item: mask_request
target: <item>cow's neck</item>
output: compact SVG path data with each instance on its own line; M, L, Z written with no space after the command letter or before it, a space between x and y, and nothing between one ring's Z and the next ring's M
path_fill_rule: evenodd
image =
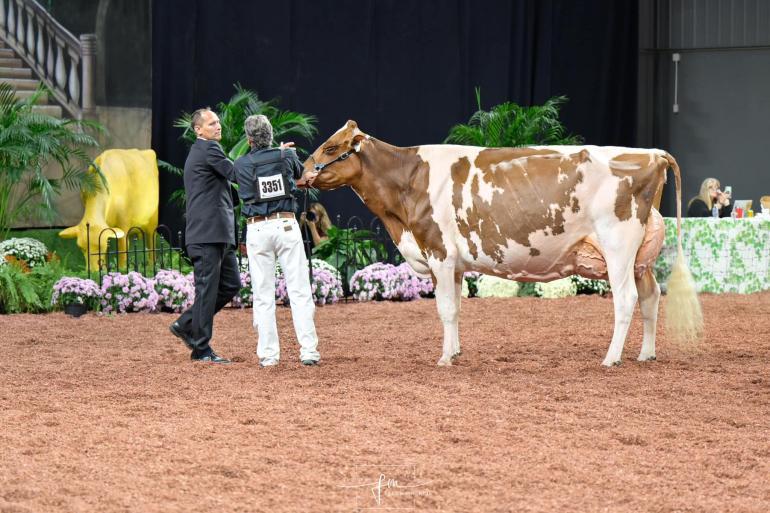
M423 162L417 154L416 148L400 148L375 139L370 139L362 151L358 154L362 164L362 172L360 178L350 185L370 210L381 219L386 229L397 244L404 229L409 229L409 218L404 199L409 196L409 192Z

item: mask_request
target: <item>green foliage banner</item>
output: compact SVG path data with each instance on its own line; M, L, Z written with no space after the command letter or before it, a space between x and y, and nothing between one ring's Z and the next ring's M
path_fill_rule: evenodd
M683 250L699 292L718 293L752 293L770 289L770 218L762 217L735 219L692 218L682 220ZM676 218L665 218L665 242L654 269L656 277L660 283L666 283L676 256Z

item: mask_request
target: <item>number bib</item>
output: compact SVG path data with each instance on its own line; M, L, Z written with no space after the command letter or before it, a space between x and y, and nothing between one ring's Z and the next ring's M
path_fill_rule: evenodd
M261 202L286 198L292 197L288 190L288 186L282 174L281 173L269 176L257 176L256 186L257 184L257 197L256 201Z

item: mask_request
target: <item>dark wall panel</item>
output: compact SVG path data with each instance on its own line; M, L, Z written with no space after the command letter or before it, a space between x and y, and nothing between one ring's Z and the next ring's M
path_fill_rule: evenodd
M258 92L262 98L281 97L281 107L318 115L320 136L307 147L314 148L350 118L357 120L364 131L395 145L441 143L454 123L466 122L475 108L473 86L481 86L484 108L509 99L524 104L539 103L559 93L571 98L562 115L568 129L594 144L632 145L636 123L637 2L608 0L584 1L437 0L413 1L381 0L207 2L202 0L153 1L153 146L159 157L181 166L187 152L171 122L182 113L229 98L235 81ZM330 213L369 215L358 198L347 189L323 194ZM181 227L180 212L163 205L161 220ZM161 182L162 199L181 184L181 180L164 175Z

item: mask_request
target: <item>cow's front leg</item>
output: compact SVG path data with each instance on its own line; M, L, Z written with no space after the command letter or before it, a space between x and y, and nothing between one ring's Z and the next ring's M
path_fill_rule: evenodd
M453 266L438 264L432 270L436 282L435 293L438 312L444 328L443 350L442 355L438 362L438 366L452 366L452 356L459 350L458 315L459 311L459 301L457 297L457 289L455 281L455 274Z

